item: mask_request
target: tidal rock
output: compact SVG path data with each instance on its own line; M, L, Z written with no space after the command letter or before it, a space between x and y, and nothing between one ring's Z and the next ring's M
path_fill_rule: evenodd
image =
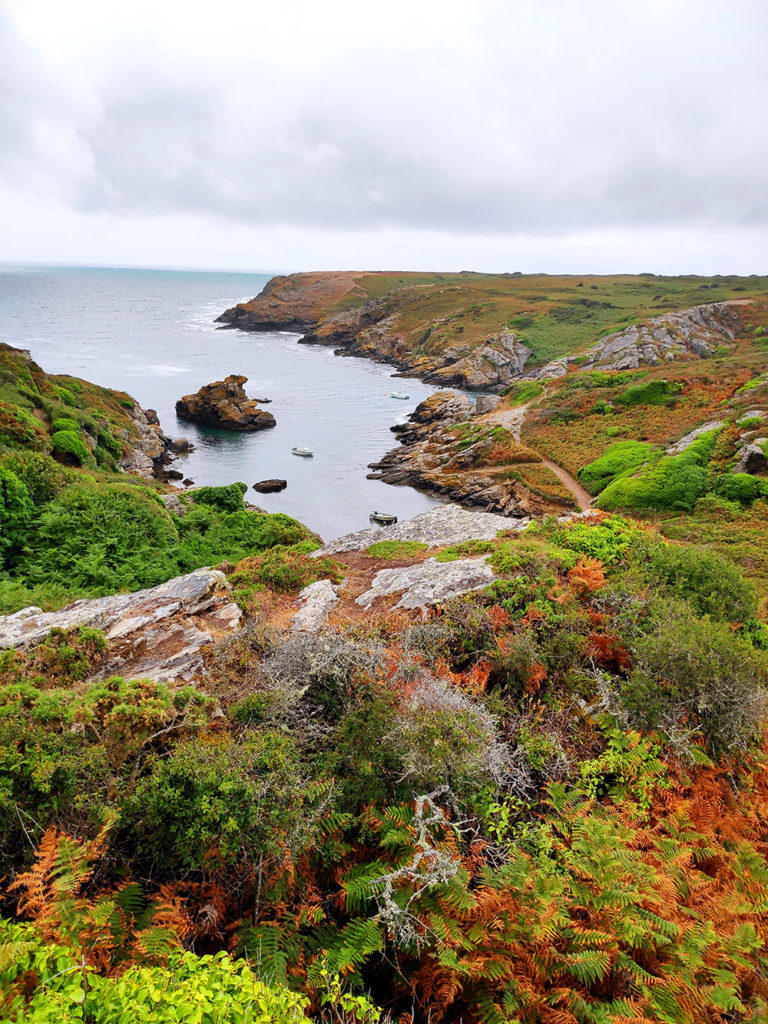
M273 493L282 491L287 487L287 483L285 480L277 479L268 479L253 484L252 487L254 491L261 493Z
M195 482L191 479L190 478L186 478L184 479L183 479L182 483L184 487L189 487L194 486Z
M299 594L297 600L301 606L299 610L293 618L291 629L294 631L315 632L327 625L328 615L333 606L339 601L338 588L328 580L319 580L305 587Z
M389 527L367 529L340 537L313 553L314 557L346 551L365 550L373 543L384 540L417 541L434 548L455 544L474 539L485 540L493 539L501 532L520 530L529 523L530 519L514 519L490 513L470 511L453 504L446 504L429 510L412 518Z
M261 409L255 401L248 398L242 386L247 380L246 376L230 375L223 381L219 381L206 385L195 394L185 396L176 402L176 412L179 417L194 422L235 431L254 431L274 427L276 423L275 418L269 413Z
M176 453L178 455L185 455L196 449L195 445L188 439L184 437L179 437L170 441L169 446L172 452Z
M401 598L394 607L406 609L425 607L452 596L483 588L493 581L494 571L484 558L462 559L451 562L438 562L434 557L414 565L401 568L385 569L379 571L373 579L371 588L355 599L357 604L366 607L379 598L402 592Z
M752 443L745 445L740 451L738 461L734 467L734 472L738 473L759 474L768 469L768 458L763 450L763 446L768 447L768 438L758 438Z
M12 615L0 617L0 649L33 647L43 642L53 628L66 630L84 626L102 630L108 642L106 662L99 669L98 678L113 675L169 681L190 681L203 673L202 650L209 644L238 627L242 613L232 599L226 579L218 570L202 569L146 590L92 600L79 600L59 611L46 613L35 607L26 608Z
M724 426L724 421L711 421L696 428L688 433L666 449L666 455L676 455L686 450L700 436L712 430L719 429Z
M642 324L632 326L603 338L592 350L584 369L620 370L637 368L642 364L658 365L681 357L693 356L704 357L711 356L717 348L732 341L741 324L737 306L726 303L712 303L651 318Z

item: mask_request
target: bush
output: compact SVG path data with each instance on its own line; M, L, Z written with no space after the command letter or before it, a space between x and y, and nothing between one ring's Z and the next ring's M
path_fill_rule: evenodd
M30 584L53 583L95 594L113 593L123 589L136 589L161 583L175 574L176 566L173 555L179 539L173 521L160 500L149 489L122 484L97 485L84 481L68 487L42 509L32 531L27 535L24 552L17 560L16 570Z
M601 518L596 516L588 516L581 519L576 519L562 524L552 523L545 526L543 532L556 544L563 548L597 559L605 565L614 565L624 560L630 549L644 539L644 533L629 520L619 516Z
M32 518L34 507L26 486L10 469L0 468L0 564L17 543Z
M605 488L597 502L599 508L607 510L623 509L629 511L641 511L655 509L691 512L706 488L707 476L706 468L718 431L714 430L702 435L680 454L673 456L663 456L645 468L638 477L623 476L616 479Z
M699 615L708 615L713 619L742 623L754 617L756 602L754 587L730 560L710 548L689 545L683 546L661 544L651 549L647 572L652 580L665 586L679 597L687 600Z
M157 763L153 772L139 783L136 791L123 805L122 819L140 850L150 851L159 864L193 869L254 860L273 849L275 832L290 829L292 815L298 822L302 813L300 794L300 768L292 740L281 732L259 731L238 743L228 737L216 743L187 740L178 745L171 756Z
M87 464L90 460L90 451L78 432L70 430L59 430L52 435L51 440L52 451L56 454L67 456L79 465Z
M578 477L588 491L593 495L598 493L619 476L633 471L646 462L652 450L652 446L648 443L629 440L614 443L599 457L579 470Z
M79 434L81 428L78 422L70 418L58 418L52 421L51 428L53 432L64 431L73 432Z
M682 385L676 382L671 383L665 380L653 380L646 383L633 385L627 388L616 398L616 402L629 407L643 405L662 405L669 396L680 393L682 389Z
M241 482L236 482L225 486L218 486L202 487L190 492L189 496L195 504L201 504L210 505L224 512L235 512L243 509L243 497L247 490L247 485Z
M114 1024L119 1021L134 1024L185 1024L192 1021L204 1021L208 1024L307 1024L308 999L281 986L268 986L259 981L246 962L233 960L227 953L202 956L174 949L160 966L131 966L117 978L101 976L84 962L80 951L43 941L31 926L0 920L0 949L12 953L0 961L0 992L4 993L4 1020L38 1024L68 1024L81 1021L90 1024Z
M278 591L295 592L322 578L330 579L335 583L340 583L343 578L340 565L330 558L312 558L309 553L319 546L313 541L305 541L289 547L278 546L271 549L263 556L243 560L229 579L235 590L234 595L239 604L244 597L247 604L249 594L254 592L253 584L257 583Z
M12 471L26 486L34 505L40 506L48 502L63 490L71 482L78 478L75 471L64 467L49 455L39 452L15 451L6 453L2 459L2 466Z
M697 729L703 734L715 754L725 754L746 749L757 735L765 709L766 655L732 632L728 624L695 618L686 604L668 602L657 604L654 613L658 626L635 642L635 670L621 689L621 698L631 722L643 728L660 728L673 739L683 740Z
M726 500L737 502L743 505L750 504L757 499L763 497L768 497L768 480L758 478L746 473L725 473L720 475L715 479L714 486L715 493Z

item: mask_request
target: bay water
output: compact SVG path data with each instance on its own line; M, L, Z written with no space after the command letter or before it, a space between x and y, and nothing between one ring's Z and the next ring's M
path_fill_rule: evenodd
M196 450L172 464L198 485L218 485L240 480L250 486L245 499L269 511L292 514L326 539L370 526L369 514L374 508L408 518L439 503L434 498L407 487L396 487L366 479L367 466L397 444L390 426L405 420L409 412L435 389L414 379L393 379L394 368L357 357L335 357L331 349L298 344L299 334L223 330L213 321L225 309L258 293L270 275L235 273L0 265L0 341L29 351L46 372L69 374L130 393L143 407L156 409L163 429L169 436L190 438ZM252 434L239 434L190 424L175 417L175 400L232 373L248 376L246 390L250 397L272 399L267 408L277 419L277 427ZM254 482L273 477L287 480L287 489L277 494L256 494L250 488ZM291 455L294 445L313 448L312 460ZM391 398L393 390L409 394L408 402Z

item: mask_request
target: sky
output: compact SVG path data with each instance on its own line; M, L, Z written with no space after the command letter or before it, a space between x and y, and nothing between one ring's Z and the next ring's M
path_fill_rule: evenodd
M768 273L768 0L354 0L119 0L0 0L0 261L237 269L266 272L320 269L412 269L547 272Z

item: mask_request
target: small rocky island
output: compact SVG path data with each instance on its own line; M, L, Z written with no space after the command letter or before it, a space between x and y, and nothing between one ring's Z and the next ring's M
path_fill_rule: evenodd
M248 378L241 375L230 375L223 381L217 381L204 386L196 393L184 396L175 403L176 415L189 421L235 431L256 431L273 427L277 424L273 415L259 407L257 401L249 398L243 387Z

